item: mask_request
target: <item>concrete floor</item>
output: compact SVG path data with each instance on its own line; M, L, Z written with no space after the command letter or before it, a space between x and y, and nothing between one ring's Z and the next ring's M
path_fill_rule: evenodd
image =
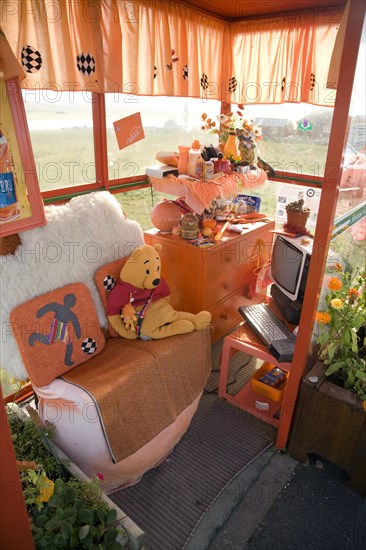
M212 523L224 513L225 504L231 492L236 491L232 483L217 501L215 510L209 511L196 535L190 542L189 550L351 550L364 547L366 536L366 498L357 494L347 487L347 474L332 464L320 458L311 458L308 465L300 464L288 455L280 453L272 448L266 451L247 468L242 479L236 479L233 483L247 483L248 489L244 497L234 509L213 538Z

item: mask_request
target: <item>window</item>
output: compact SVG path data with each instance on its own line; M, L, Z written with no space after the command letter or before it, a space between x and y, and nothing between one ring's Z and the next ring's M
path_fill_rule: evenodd
M109 180L114 180L144 174L146 167L159 163L154 158L159 151L178 151L178 145L190 145L194 139L199 139L203 145L217 142L216 135L207 136L200 132L201 116L203 112L214 118L220 114L221 103L213 100L207 101L200 99L173 97L146 97L112 93L105 95L107 131ZM137 142L124 149L119 150L113 126L113 122L132 114L140 112L145 135L145 139Z
M41 192L57 189L62 189L83 184L93 184L96 180L93 134L92 103L92 95L87 92L55 92L51 90L23 90L23 96Z
M258 147L259 155L273 166L276 171L294 173L300 177L309 175L318 178L323 176L324 172L333 113L333 107L321 107L304 103L294 104L287 103L274 105L245 105L244 116L255 120L256 124L262 128L262 139Z

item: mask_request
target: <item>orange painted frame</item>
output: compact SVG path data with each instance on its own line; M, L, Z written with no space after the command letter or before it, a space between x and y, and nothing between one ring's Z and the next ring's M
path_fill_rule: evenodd
M1 494L0 535L0 548L21 548L25 550L33 550L34 547L29 520L24 500L14 450L12 443L5 405L0 386L1 414L0 431L1 449L0 474Z
M13 119L14 127L18 145L20 152L25 181L29 200L31 208L31 216L23 219L20 219L0 224L0 237L4 237L22 231L40 226L46 223L45 218L43 202L37 176L26 116L18 77L6 80L6 88Z
M312 255L300 323L301 330L298 335L298 341L293 358L291 373L288 380L287 388L282 407L281 420L276 443L277 448L284 448L287 443L301 380L304 373L312 334L316 309L320 292L338 196L343 166L343 153L348 126L348 117L354 81L355 72L366 7L364 2L351 1L340 67L340 75L330 137L323 184L313 248L316 253ZM332 177L335 172L338 176Z

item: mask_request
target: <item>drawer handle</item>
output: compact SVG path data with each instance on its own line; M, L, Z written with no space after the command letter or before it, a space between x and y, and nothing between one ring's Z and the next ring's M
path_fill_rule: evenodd
M223 313L222 312L221 317L223 320L228 320L229 316L227 315L229 314Z
M230 263L234 260L233 256L227 256L226 258L225 256L225 261L229 263Z
M224 289L228 289L230 288L230 284L227 282L225 284L224 282L222 286Z

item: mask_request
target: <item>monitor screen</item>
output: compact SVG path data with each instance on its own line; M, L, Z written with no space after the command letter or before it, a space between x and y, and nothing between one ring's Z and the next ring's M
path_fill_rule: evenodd
M278 235L275 242L273 249L271 261L271 275L277 285L285 292L293 296L293 300L297 298L297 293L300 280L304 257L304 255L302 251L287 240Z

